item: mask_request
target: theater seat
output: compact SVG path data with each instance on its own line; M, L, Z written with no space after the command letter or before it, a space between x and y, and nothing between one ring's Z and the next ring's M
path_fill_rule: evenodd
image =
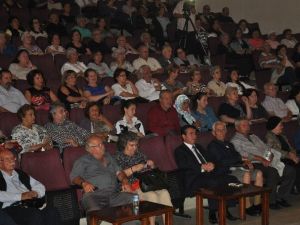
M209 143L213 140L214 140L214 137L211 132L207 131L208 132L202 132L197 135L197 143L199 144L206 149Z
M16 114L16 113L7 112L3 112L1 113L0 114L0 129L3 133L5 136L10 137L12 129L17 125L20 123L20 122Z
M105 117L112 123L114 124L123 117L121 110L121 106L119 105L111 106L113 105L103 105L102 108L102 112Z
M84 113L84 109L78 108L73 108L72 110L71 108L70 115L70 120L74 122L78 125L79 125L82 120L83 120L85 116Z
M173 171L177 169L177 166L174 155L174 152L177 147L182 144L182 140L181 136L177 135L167 135L165 138L165 143L166 149L169 159L168 165L169 165L168 171Z
M43 72L45 77L47 81L50 81L52 79L59 79L60 77L53 60L53 56L50 54L44 54L46 55L39 56L31 55L30 58L33 64L37 66L37 68Z
M158 104L154 102L150 102L148 103L143 103L137 104L136 112L136 116L142 123L144 127L144 130L147 131L148 131L148 127L147 120L148 111L156 104Z

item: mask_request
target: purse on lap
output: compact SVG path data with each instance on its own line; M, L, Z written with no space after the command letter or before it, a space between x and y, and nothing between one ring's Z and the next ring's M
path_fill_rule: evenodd
M139 173L137 173L134 175L138 180L139 178L139 184L142 191L143 192L155 191L157 190L166 189L169 187L168 186L165 174L161 171L159 169L155 168L156 169L147 170L143 172Z

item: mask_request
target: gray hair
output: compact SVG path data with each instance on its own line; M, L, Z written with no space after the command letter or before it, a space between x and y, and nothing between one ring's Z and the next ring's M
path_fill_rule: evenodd
M217 122L213 123L212 127L212 131L215 132L216 126L221 125L223 125L226 131L227 131L226 123L225 123L221 121L215 121Z
M220 69L221 71L221 67L218 65L214 65L216 66L212 66L210 69L210 74L213 78L213 75L217 69Z
M234 124L235 128L239 127L243 120L244 121L248 121L249 123L249 120L245 118L239 118L235 120Z
M90 147L89 143L90 145L90 140L95 138L100 139L101 139L103 143L103 138L102 139L99 135L95 134L92 134L88 136L85 143L85 150L89 152Z
M74 48L71 47L66 50L66 56L68 60L70 56L72 53L77 53L77 50Z
M143 73L144 75L144 70L145 68L149 68L149 69L151 68L147 65L144 65L140 66L137 72L140 79L141 77L142 79Z
M51 105L49 113L52 115L56 112L57 109L63 107L61 108L65 108L65 105L63 103L59 102L56 102Z
M238 93L238 88L236 87L228 86L225 91L225 96L229 95L230 94L234 91L237 91Z
M128 142L137 141L138 143L139 138L137 134L131 131L127 131L129 132L122 133L119 137L117 144L117 147L119 151L124 151L124 150L126 147L128 143Z
M120 54L125 54L125 50L121 48L116 48L113 50L112 57L114 58L118 57L116 56Z

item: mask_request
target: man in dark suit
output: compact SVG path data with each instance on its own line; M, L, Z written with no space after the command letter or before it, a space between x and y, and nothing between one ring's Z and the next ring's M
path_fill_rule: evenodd
M196 134L196 127L190 125L186 125L181 128L181 134L183 139L183 143L175 149L175 159L181 175L184 188L184 194L187 196L192 196L200 188L213 188L217 187L228 186L228 183L237 183L238 181L235 177L228 175L220 175L216 173L215 165L211 162L209 152L204 149L200 145L196 144L197 135ZM217 223L217 219L215 213L218 207L217 201L208 199L209 205L209 221L212 223ZM227 218L230 220L236 220L236 218L230 214L227 209ZM234 202L228 202L228 206L234 205Z

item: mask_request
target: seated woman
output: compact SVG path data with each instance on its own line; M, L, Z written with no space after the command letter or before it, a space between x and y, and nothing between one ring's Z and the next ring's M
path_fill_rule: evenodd
M106 139L111 132L114 128L111 122L101 113L100 106L95 102L90 102L92 103L88 103L85 109L85 117L80 123L80 127L84 128L85 129L89 132L93 134L95 133L100 136Z
M288 48L294 48L295 46L298 42L297 40L292 33L292 30L290 29L285 29L283 32L283 39L281 40L281 44L283 44Z
M51 45L50 45L45 49L45 53L48 54L53 54L51 55L60 54L65 54L66 52L65 48L62 46L61 45L60 36L58 34L54 34L49 37L49 41Z
M300 77L300 43L298 43L295 45L294 52L292 58L293 62L294 60L295 66L295 71L298 78Z
M112 90L114 91L114 95L118 97L123 100L134 99L138 98L140 99L138 90L134 84L127 78L127 71L123 69L116 69L114 73L114 79L118 82L113 85L112 86Z
M120 36L119 35L116 41L117 42L117 46L112 48L112 51L115 51L116 49L123 50L125 54L125 55L130 54L138 54L138 51L130 45L127 41L125 36L123 35Z
M264 40L261 36L260 31L256 29L252 31L251 37L252 38L248 39L248 43L251 48L255 50L261 50L264 44Z
M89 30L86 26L88 23L88 21L86 17L83 16L85 15L78 15L76 19L76 21L77 25L73 27L73 30L78 30L80 33L83 39L84 38L89 38L91 37L91 33L90 28Z
M37 39L39 37L47 38L48 36L47 32L46 31L42 29L40 21L38 18L32 18L31 23L30 21L30 26L31 30L30 31L30 35L35 39Z
M101 39L103 40L108 37L112 37L113 35L112 33L108 28L106 20L104 17L99 17L97 20L95 29L99 29L99 30L101 34Z
M34 106L35 110L44 110L48 111L50 108L51 103L58 101L57 97L52 90L45 86L46 84L44 76L42 72L36 69L31 71L27 74L27 82L31 87L25 91L24 95L28 102L33 106Z
M212 125L218 120L213 110L209 105L208 107L208 97L206 93L198 92L195 96L192 103L192 114L194 118L198 121L200 121L200 126L198 129L201 131L208 131L212 130Z
M243 92L247 89L254 89L256 88L252 86L247 84L244 82L239 80L239 76L238 71L237 69L233 69L230 71L230 75L227 84L226 82L226 87L236 87L238 89L238 93L239 95L243 95Z
M79 56L76 49L74 48L68 48L66 51L66 56L68 60L66 63L64 63L61 69L61 74L65 74L63 73L68 70L73 70L77 75L78 76L83 76L84 73L87 69L86 65L82 62L79 61Z
M242 100L245 106L246 112L246 114L244 111L242 107L238 102L239 98L238 93L238 89L234 87L227 87L225 92L225 96L227 101L223 103L219 106L218 115L221 121L228 124L234 124L235 120L237 119L246 117L247 119L251 119L252 117L252 112L247 98L242 96Z
M122 49L115 49L114 51L113 49L112 58L115 60L111 62L110 67L110 68L112 71L113 72L118 68L124 69L132 73L133 71L134 73L134 68L130 62L125 59L125 51Z
M196 127L196 128L200 130L201 128L201 124L200 120L196 120L192 114L191 110L190 109L190 99L185 95L182 94L178 96L177 97L175 101L174 107L176 110L178 114L180 125L182 127L186 125L192 125Z
M242 34L247 35L251 34L250 33L250 31L248 27L248 22L245 20L243 19L239 21L238 24L239 29L242 31Z
M225 83L221 81L221 75L222 77L221 71L221 67L219 66L212 66L210 70L210 75L211 75L213 79L207 83L209 84L207 86L211 91L212 89L212 94L218 96L224 96L226 88L226 87Z
M295 117L299 116L300 108L300 86L298 85L295 86L294 85L290 93L289 99L285 104L287 107L291 112L294 117Z
M92 53L90 49L83 43L82 42L82 38L80 32L78 30L74 29L71 33L71 43L67 44L66 48L72 48L76 49L77 53L80 55L85 55L83 54L89 55L93 54Z
M97 51L93 53L93 61L89 63L87 67L95 70L99 76L100 77L108 77L106 76L112 77L113 75L113 73L105 62L103 62L103 56L101 52L99 51Z
M252 121L260 121L258 120L264 121L268 118L268 114L264 107L258 102L258 91L255 89L246 89L243 94L243 96L247 98L249 106L252 112L252 117L249 119Z
M201 83L202 76L201 73L200 69L199 69L196 68L191 71L191 80L187 82L186 87L187 85L187 95L194 95L200 92L207 93L207 94L211 92L210 91L205 84Z
M13 74L13 78L15 79L26 80L26 77L29 72L34 69L36 69L36 66L32 64L32 63L29 58L29 54L28 54L27 50L23 49L21 50L19 50L14 60L9 66L9 71Z
M142 192L139 186L139 181L134 174L145 171L148 168L154 168L155 166L153 160L148 160L146 156L138 150L138 135L132 132L128 132L120 135L118 142L118 147L119 151L115 157L117 162L123 170L127 176L132 188L133 192L138 194L140 199L148 201L162 204L172 206L170 195L166 189L148 192ZM150 225L155 225L155 217L149 217Z
M31 32L26 31L24 32L23 32L21 37L22 45L18 48L21 49L26 49L30 56L31 55L42 55L44 54L42 50L36 45L35 46L32 42L32 37L30 33Z
M75 72L71 70L67 70L63 75L62 80L62 84L59 89L57 93L57 95L59 99L65 106L68 111L69 111L73 108L85 108L87 102L87 98L83 96L83 90L77 87L77 81L76 74Z
M26 104L19 108L17 113L18 117L21 121L21 124L17 125L12 131L12 139L17 141L21 145L23 149L21 153L29 152L52 149L52 142L51 137L43 127L39 125L35 124L35 111L33 106Z
M246 40L246 39L243 38L243 34L241 29L237 28L235 32L235 36L231 43L230 44L231 49L237 54L240 55L246 55L251 54L252 50L248 44Z
M280 44L277 40L277 36L275 32L271 32L268 36L268 38L265 42L269 44L271 48L271 49L275 50L278 46Z
M176 56L174 59L175 64L179 66L182 73L188 73L192 67L198 67L200 66L200 62L193 56L195 55L189 54L191 55L186 55L186 53L184 49L180 48L179 47L176 51Z
M183 94L186 90L187 89L181 82L176 80L176 79L178 76L179 71L179 67L177 65L173 65L168 68L168 77L162 84L165 88L171 92L175 98L178 95Z
M285 165L290 166L296 171L296 177L294 185L295 185L297 190L300 190L300 158L297 156L296 151L291 145L288 140L288 139L284 134L283 129L284 127L282 119L276 116L273 116L268 119L266 126L267 130L267 133L265 139L269 147L281 153L281 160Z
M83 94L86 99L88 99L89 102L98 102L102 104L108 104L110 103L114 93L112 89L108 86L106 86L98 85L98 77L96 71L92 69L87 69L84 74L88 84L87 85L84 89L84 93Z
M120 119L115 125L117 135L118 134L122 134L128 132L128 131L136 133L139 136L137 137L141 137L145 136L145 133L143 125L141 121L135 116L136 110L136 105L135 101L131 100L126 100L122 102L123 117L121 121Z

